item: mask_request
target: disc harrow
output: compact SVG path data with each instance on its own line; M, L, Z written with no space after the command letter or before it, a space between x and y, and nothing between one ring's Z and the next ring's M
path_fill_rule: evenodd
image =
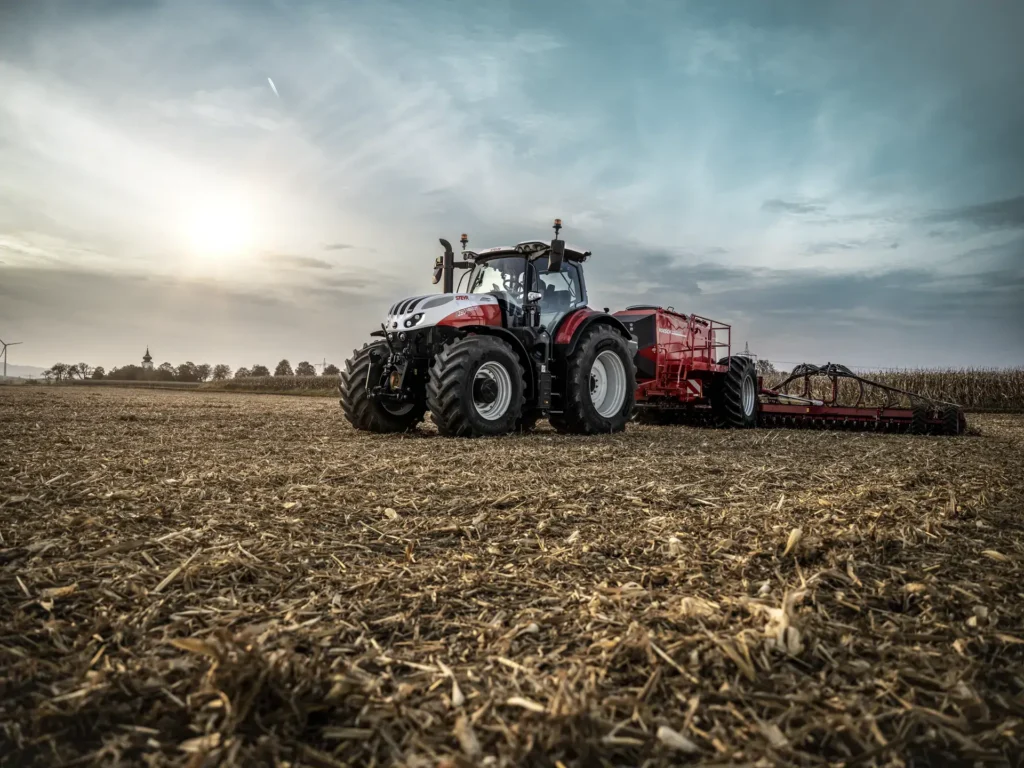
M786 378L773 388L766 387L759 377L760 390L759 425L771 427L869 431L916 434L959 435L966 430L966 421L961 406L871 380L855 373L846 366L830 362L820 366L806 363L796 366ZM793 384L801 384L801 394L794 394L788 391Z

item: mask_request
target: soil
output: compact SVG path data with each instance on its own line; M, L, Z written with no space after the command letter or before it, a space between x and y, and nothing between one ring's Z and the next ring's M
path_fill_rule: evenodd
M1024 718L1024 415L970 415L972 434L955 438L823 431L729 430L631 425L624 434L579 438L544 429L525 437L483 440L444 439L429 425L409 436L375 436L352 431L335 400L202 392L0 387L0 765L550 766L719 765L1020 765Z

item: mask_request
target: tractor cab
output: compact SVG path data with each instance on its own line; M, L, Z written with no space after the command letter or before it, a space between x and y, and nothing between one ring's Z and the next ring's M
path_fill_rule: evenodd
M555 269L552 269L551 248L549 244L538 241L527 241L512 247L499 247L476 253L464 251L463 258L473 264L459 281L455 294L488 294L495 297L508 318L508 327L525 327L538 326L552 335L561 320L569 313L588 304L581 263L590 253L581 249L565 247L563 259L555 258ZM528 311L535 306L536 312Z

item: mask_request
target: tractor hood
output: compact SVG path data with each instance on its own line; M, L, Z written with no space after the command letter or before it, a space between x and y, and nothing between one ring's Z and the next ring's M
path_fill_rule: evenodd
M417 295L397 302L390 307L384 324L387 332L397 334L434 326L502 325L501 309L497 297L491 294L442 294Z

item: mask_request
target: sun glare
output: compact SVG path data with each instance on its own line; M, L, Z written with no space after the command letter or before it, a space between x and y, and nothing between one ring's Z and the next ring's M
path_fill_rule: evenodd
M193 255L211 259L228 259L242 255L254 245L254 223L252 211L241 201L229 200L205 200L194 207L186 217L184 232L189 249Z

